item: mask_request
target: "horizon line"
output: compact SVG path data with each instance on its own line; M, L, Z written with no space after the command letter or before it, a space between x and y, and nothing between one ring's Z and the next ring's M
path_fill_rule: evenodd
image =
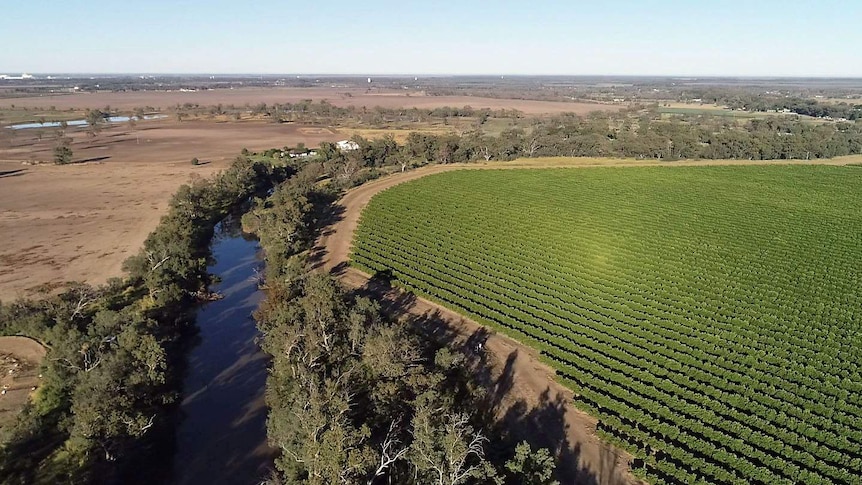
M689 74L543 74L507 73L313 73L278 73L244 72L231 73L226 72L98 72L26 71L0 70L0 74L26 74L36 76L62 75L67 76L194 76L204 77L221 76L227 77L234 76L291 77L301 78L306 77L354 77L358 78L365 77L399 78L404 77L488 77L498 78L512 77L540 77L585 78L605 77L610 78L659 78L682 79L862 79L862 75L784 75L710 74L703 75Z

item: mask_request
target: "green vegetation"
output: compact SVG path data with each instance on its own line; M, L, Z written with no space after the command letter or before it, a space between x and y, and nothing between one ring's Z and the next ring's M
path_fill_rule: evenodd
M850 104L844 102L832 104L822 103L816 100L794 98L790 98L769 104L768 102L758 103L751 103L751 109L755 109L763 111L770 110L786 110L797 114L810 116L820 118L832 118L850 120L857 120L862 119L862 103Z
M114 279L102 288L77 283L58 295L35 301L19 301L0 305L0 335L25 335L41 341L47 348L43 382L31 405L27 406L0 453L0 481L6 483L122 483L151 467L147 463L172 441L171 406L178 396L184 347L182 336L193 332L195 303L205 296L209 278L206 269L214 226L232 207L287 176L287 171L239 157L231 167L213 178L182 186L170 201L169 212L146 240L140 253L126 261L127 278Z
M431 110L375 108L371 110L336 107L328 103L303 103L253 107L252 113L275 120L321 124L325 126L368 127L416 131L400 144L403 150L361 157L378 165L388 163L395 154L412 163L447 163L483 160L510 160L521 157L554 156L627 157L670 160L685 159L803 159L827 158L862 153L862 125L850 122L812 123L794 116L728 110L645 107L640 106L618 112L598 112L585 116L566 114L544 118L525 118L517 112L450 108L439 108ZM357 141L365 153L370 142ZM453 125L439 134L440 125L448 126L451 118Z
M173 107L174 111L184 117L211 118L230 115L238 116L249 115L254 118L265 119L278 123L293 122L319 123L325 125L337 120L341 123L371 125L379 126L389 123L426 123L434 121L444 122L449 119L475 119L482 123L490 118L511 119L521 118L524 114L514 109L491 110L486 108L475 109L468 106L460 107L439 107L427 109L412 108L396 109L377 106L372 108L352 106L340 107L324 100L316 102L310 99L292 103L280 103L272 104L260 103L253 105L236 106L232 104L225 105L203 106L196 103L186 103Z
M310 164L292 179L278 187L267 200L258 200L254 208L243 217L243 227L256 232L266 253L265 300L256 315L265 350L273 356L267 391L269 440L281 451L271 483L329 484L334 483L455 484L553 484L554 460L545 448L533 453L529 444L511 445L493 425L492 400L473 380L465 358L423 335L417 326L387 320L376 302L358 293L344 291L329 274L308 271L303 253L313 241L315 221L334 196L331 186L315 186L320 168ZM489 442L496 447L492 457Z
M732 159L753 160L794 159L821 159L862 153L862 125L846 123L816 124L778 118L752 119L741 127L734 121L720 121L716 118L698 119L692 122L677 119L666 121L645 116L636 121L601 115L585 118L566 116L538 122L527 131L520 128L511 128L494 137L477 130L460 136L452 134L442 135L412 132L402 144L390 137L369 140L354 136L359 149L341 152L333 144L322 143L316 158L322 162L327 173L337 181L351 180L359 170L388 166L402 169L430 163L462 163L476 161L509 161L519 158L552 157L615 157L672 161L686 159Z
M576 392L576 404L600 419L599 433L636 455L635 472L655 483L855 483L862 474L862 332L862 295L859 290L862 267L862 171L851 167L775 166L767 167L677 167L540 170L462 171L437 175L394 187L376 196L364 212L354 243L353 263L368 272L388 271L405 287L504 332L537 349L558 372L559 378Z

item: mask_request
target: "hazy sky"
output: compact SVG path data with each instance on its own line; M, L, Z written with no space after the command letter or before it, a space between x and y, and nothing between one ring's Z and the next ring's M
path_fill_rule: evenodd
M0 0L0 73L258 73L479 74L845 76L862 76L862 0L627 1L565 0L472 1L468 0L381 1L171 0Z

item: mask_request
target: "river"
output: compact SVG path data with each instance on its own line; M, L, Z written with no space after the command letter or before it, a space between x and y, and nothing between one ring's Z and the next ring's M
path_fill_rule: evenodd
M255 270L261 263L257 256L259 249L258 243L241 236L236 218L229 218L217 226L212 245L212 252L215 262L208 270L222 280L211 289L222 294L224 298L201 306L197 315L199 330L198 342L189 353L180 411L182 416L177 431L176 453L173 462L173 484L257 484L272 470L275 451L266 444L266 410L264 396L268 359L257 343L259 333L251 316L263 296L254 280Z
M24 129L47 128L55 128L61 126L61 122L53 121L47 121L43 122L32 122L15 124L5 127L8 129L19 130ZM107 123L118 123L127 122L133 119L136 121L141 121L137 116L130 117L126 116L112 116L104 118ZM88 126L89 122L86 120L73 120L65 122L68 127L75 127ZM145 115L142 120L152 120L166 118L168 115Z

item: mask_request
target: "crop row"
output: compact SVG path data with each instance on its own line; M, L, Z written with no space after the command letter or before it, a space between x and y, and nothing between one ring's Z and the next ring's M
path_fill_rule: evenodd
M798 167L747 168L736 170L677 169L585 170L536 173L465 173L440 175L397 187L375 197L363 214L353 247L353 263L369 272L389 270L403 286L507 333L540 350L578 395L576 404L600 418L602 435L644 460L639 474L655 482L852 483L862 475L862 301L858 291L862 269L862 224L858 174L837 168L803 171Z

